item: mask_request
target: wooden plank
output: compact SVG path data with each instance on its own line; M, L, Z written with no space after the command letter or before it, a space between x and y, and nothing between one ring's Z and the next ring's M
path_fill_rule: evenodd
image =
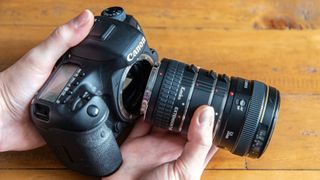
M213 69L218 72L242 77L250 79L255 79L263 81L278 88L283 93L318 93L320 89L319 73L318 71L320 67L319 58L320 53L319 48L319 31L292 31L288 32L280 31L222 31L202 29L204 30L181 30L172 32L168 30L147 30L147 37L149 37L150 44L158 50L160 55L178 59L188 63L193 63L208 69Z
M270 145L267 151L261 159L257 160L235 156L226 151L220 150L207 167L202 179L248 179L252 178L261 179L318 179L320 171L320 160L319 156L320 146L319 138L320 134L320 126L318 122L320 115L317 111L320 107L319 103L320 81L319 71L320 65L319 57L320 41L319 30L297 31L271 31L262 29L318 29L320 24L320 17L318 12L320 2L315 0L306 1L300 0L268 0L228 1L222 0L208 1L204 0L184 1L180 0L146 1L142 0L132 1L101 1L95 0L85 3L77 1L49 0L28 2L21 0L2 0L0 4L0 71L12 64L28 50L45 38L54 27L66 21L77 14L83 9L88 8L99 14L102 9L115 4L123 7L138 19L145 31L150 45L158 51L161 57L168 57L181 60L223 73L261 80L280 89L283 95L279 121ZM48 148L44 147L36 150L25 152L9 152L0 154L0 179L92 179L65 169L55 158Z
M50 150L46 146L35 150L23 152L8 152L0 153L0 173L2 169L57 169L65 168L54 156ZM231 168L232 169L244 169L244 159L234 156L229 153L225 151L220 151L208 167L210 168L221 169ZM1 175L0 178L1 180Z
M53 168L65 168L54 156L47 146L40 148L31 151L17 152L8 152L0 153L0 169L5 169L9 168L10 169L14 168L15 169L25 169L46 168L44 169Z
M208 165L207 169L315 169L320 170L320 158L318 154L320 150L320 143L319 139L320 133L320 126L318 122L320 115L315 109L320 109L320 95L284 95L282 98L281 110L278 122L270 144L267 150L261 159L257 160L240 158L221 149ZM0 153L0 168L12 168L16 169L27 168L61 168L63 167L53 156L47 148L43 148L38 150L27 152L20 152Z
M319 179L320 171L294 171L296 170L291 171L277 170L273 171L253 170L206 170L203 174L201 179L204 180L218 179L231 180L238 180L257 179L261 180L278 179L309 179L307 180ZM15 179L27 179L25 180L42 179L54 180L57 179L80 180L99 179L96 178L85 176L79 174L68 170L0 170L0 178L4 180Z
M299 29L310 28L314 29L319 27L320 21L318 10L320 6L319 1L313 0L308 1L300 0L285 0L281 1L273 0L250 0L246 1L238 0L233 1L217 0L213 1L201 0L192 0L188 1L182 0L173 1L169 0L157 1L147 1L143 0L129 1L122 0L122 1L115 0L105 1L94 0L89 3L84 3L79 1L47 0L39 0L32 3L22 0L2 0L0 7L0 25L56 25L71 18L86 8L93 10L96 14L100 14L101 10L107 7L116 5L124 7L129 13L139 18L143 26L158 27L181 28L193 28L202 27L218 29Z
M318 180L320 175L320 171L309 171L287 170L275 170L271 171L255 170L205 170L203 174L201 179L204 180L222 179L225 180L246 180L251 179L266 180L275 179L279 180L286 179L293 179L291 180L299 179Z
M225 73L229 75L234 75L250 79L257 79L279 88L282 93L320 93L320 63L319 59L320 53L320 41L319 30L309 31L270 31L266 30L260 31L231 31L207 29L166 29L158 28L154 29L146 28L145 30L150 46L156 49L159 53L160 57L168 57L181 60L187 63L192 63L208 69L213 69L220 73ZM7 67L47 36L54 29L51 27L30 27L16 28L12 26L9 28L0 28L0 66L2 70Z
M0 170L0 179L5 180L17 179L32 180L37 179L56 180L62 179L75 180L92 180L96 179L97 180L101 178L98 178L92 177L79 174L79 173L68 170Z

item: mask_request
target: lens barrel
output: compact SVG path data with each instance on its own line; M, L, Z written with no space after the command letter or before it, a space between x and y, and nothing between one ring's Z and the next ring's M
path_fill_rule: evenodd
M251 81L240 78L232 77L230 78L226 75L217 74L213 72L180 62L168 59L163 59L160 66L152 68L142 102L141 109L141 113L145 115L145 120L155 126L167 129L174 132L187 133L193 114L197 108L202 105L207 105L212 106L215 110L214 139L213 143L218 146L228 150L232 153L241 156L248 156L254 158L259 158L266 148L272 134L278 114L280 103L280 92L274 88L257 81Z

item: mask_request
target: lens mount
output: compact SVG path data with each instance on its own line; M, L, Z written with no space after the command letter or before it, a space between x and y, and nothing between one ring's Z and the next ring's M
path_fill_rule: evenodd
M132 121L140 115L140 107L143 95L149 74L152 68L155 64L153 59L147 54L142 54L134 64L125 68L122 74L118 90L118 103L121 116L127 121Z
M157 76L159 69L157 66L154 66L151 71L148 79L148 83L147 83L143 98L141 105L140 114L144 116L143 120L145 117L148 107L152 92Z

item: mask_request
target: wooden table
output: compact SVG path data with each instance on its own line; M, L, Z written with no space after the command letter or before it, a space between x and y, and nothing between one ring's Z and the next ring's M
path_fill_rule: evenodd
M75 0L1 0L0 5L0 71L12 64L29 49L37 44L43 39L58 25L68 20L87 7L98 15L105 7L117 5L124 7L128 13L132 14L140 21L150 45L158 51L161 57L170 57L223 73L263 81L280 89L282 96L282 101L280 115L270 146L262 158L258 160L238 157L222 150L212 160L203 174L203 179L320 179L320 173L320 74L320 33L318 29L320 25L320 1L288 0L279 1L275 0L237 0L233 1L221 0L174 0L154 1L150 0L130 1L100 1L96 0L79 2ZM91 179L65 169L54 157L47 147L27 152L9 152L0 154L0 179Z

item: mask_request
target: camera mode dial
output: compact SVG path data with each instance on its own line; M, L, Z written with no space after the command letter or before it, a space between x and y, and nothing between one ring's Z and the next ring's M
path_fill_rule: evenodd
M120 7L111 7L109 8L108 8L103 11L102 11L101 15L104 16L115 19L120 21L124 21L126 19L126 15L124 9Z

